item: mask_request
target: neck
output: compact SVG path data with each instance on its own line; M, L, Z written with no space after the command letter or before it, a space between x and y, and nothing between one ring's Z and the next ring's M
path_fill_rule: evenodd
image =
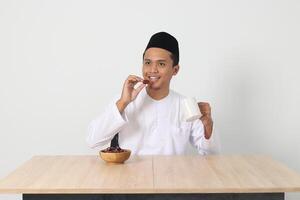
M168 97L169 92L169 88L165 89L160 89L156 90L149 87L147 87L146 90L148 95L155 100L160 100L166 97L167 95Z

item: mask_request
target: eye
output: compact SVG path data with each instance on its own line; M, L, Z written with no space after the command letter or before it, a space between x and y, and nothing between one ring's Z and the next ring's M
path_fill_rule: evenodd
M144 63L145 65L149 65L150 63L150 61L145 61Z
M165 63L161 62L158 64L163 67L165 66Z

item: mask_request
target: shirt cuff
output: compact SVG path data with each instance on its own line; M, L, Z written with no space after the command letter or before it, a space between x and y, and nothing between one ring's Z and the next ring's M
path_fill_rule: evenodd
M112 107L113 109L113 114L116 120L122 122L128 122L128 119L125 111L125 109L121 115L120 111L118 109L117 104L116 106L116 102L114 102Z

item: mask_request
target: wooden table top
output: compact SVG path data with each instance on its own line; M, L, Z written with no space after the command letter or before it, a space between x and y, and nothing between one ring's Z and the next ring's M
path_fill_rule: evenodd
M34 194L43 193L223 193L280 192L300 192L300 175L280 163L275 161L269 157L263 156L222 155L206 156L133 156L122 165L107 164L97 156L92 155L86 156L81 155L79 156L35 156L6 177L0 180L0 193L30 193Z

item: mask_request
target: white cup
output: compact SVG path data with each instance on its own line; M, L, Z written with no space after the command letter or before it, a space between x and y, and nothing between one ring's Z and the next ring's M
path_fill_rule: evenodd
M200 118L201 117L201 113L197 102L195 98L192 98L188 97L183 99L181 107L183 111L183 120L187 122L190 122Z

